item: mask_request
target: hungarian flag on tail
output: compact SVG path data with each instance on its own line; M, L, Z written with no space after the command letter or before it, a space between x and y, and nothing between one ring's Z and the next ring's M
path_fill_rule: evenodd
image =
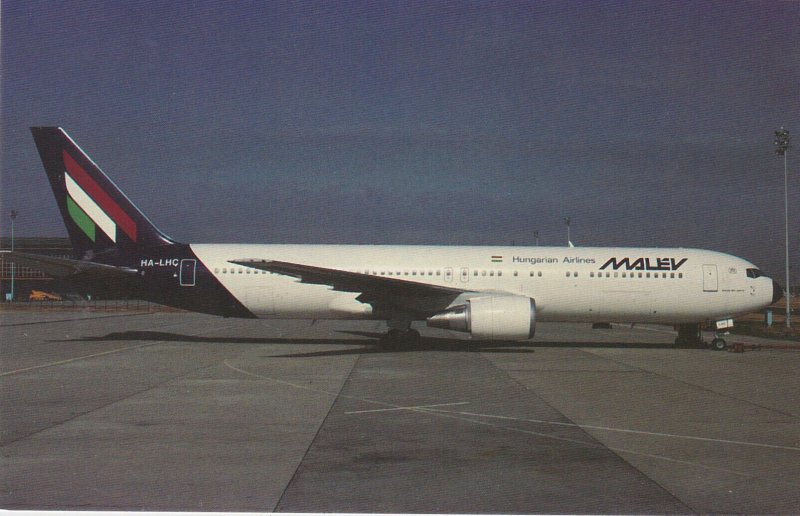
M134 251L142 246L146 247L167 245L176 243L160 232L92 160L60 127L32 127L31 130L73 246L76 258L83 258L115 250ZM137 173L148 174L147 170Z

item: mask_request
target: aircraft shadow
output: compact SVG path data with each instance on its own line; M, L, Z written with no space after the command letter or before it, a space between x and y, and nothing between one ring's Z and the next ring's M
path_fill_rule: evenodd
M354 339L336 338L276 338L217 336L201 336L155 331L125 331L123 332L115 332L102 336L83 337L59 341L60 342L87 342L110 341L155 341L201 343L238 344L338 344L346 345L360 342Z
M341 338L314 338L201 336L155 331L126 331L110 333L102 336L81 337L56 342L104 342L108 341L169 342L236 344L330 345L355 345L360 347L354 349L338 350L329 350L317 352L272 355L277 358L332 356L389 352L432 351L480 352L533 352L527 343L501 343L495 342L423 337L417 342L407 342L388 339L385 333L377 333L350 331L337 332L366 338L367 339Z
M335 345L359 346L356 348L272 355L271 358L303 358L381 353L415 352L426 351L500 353L533 353L538 348L619 348L642 349L687 349L693 346L678 347L671 343L636 342L630 343L588 342L550 342L546 341L498 342L422 336L417 342L400 341L387 338L386 333L341 330L337 332L367 339L337 338L236 337L232 336L202 336L156 331L130 331L109 333L103 336L80 337L59 342L139 341L231 344Z

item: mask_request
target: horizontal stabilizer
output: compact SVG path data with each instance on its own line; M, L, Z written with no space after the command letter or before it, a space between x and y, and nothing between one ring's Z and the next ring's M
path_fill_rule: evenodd
M49 276L56 278L69 278L77 276L90 276L94 279L109 278L129 278L136 275L138 271L134 269L114 266L79 260L13 251L1 251L0 255L4 261L13 262L19 265L40 271Z

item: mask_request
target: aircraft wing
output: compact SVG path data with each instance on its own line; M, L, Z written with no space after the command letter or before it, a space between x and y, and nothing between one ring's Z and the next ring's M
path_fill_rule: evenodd
M4 261L14 262L19 265L40 271L54 278L89 278L99 280L104 279L127 278L135 276L138 272L137 270L123 267L119 267L86 261L13 251L4 251L0 253Z
M384 307L423 313L434 312L443 309L454 299L467 291L461 289L412 281L393 277L379 276L281 261L257 259L237 259L229 262L239 265L297 278L302 283L326 285L337 291L360 293L357 299L362 302Z

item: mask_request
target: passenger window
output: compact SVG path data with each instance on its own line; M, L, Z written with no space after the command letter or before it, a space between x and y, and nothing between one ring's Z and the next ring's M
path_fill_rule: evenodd
M594 277L595 276L594 272L590 272L590 277Z
M542 273L540 270L537 275L539 276L537 277L542 277Z

